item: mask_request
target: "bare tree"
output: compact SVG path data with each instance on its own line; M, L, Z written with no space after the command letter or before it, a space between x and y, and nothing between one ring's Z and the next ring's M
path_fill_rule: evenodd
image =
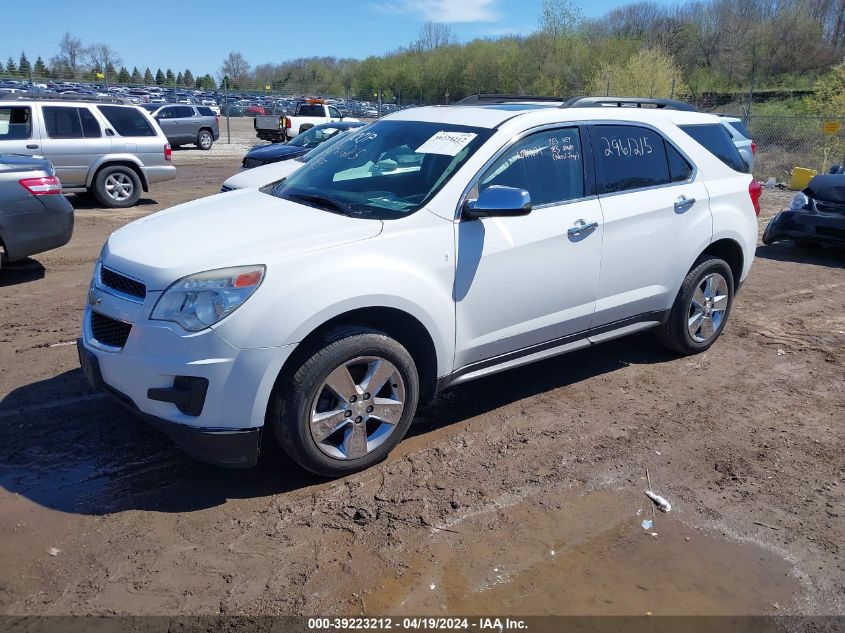
M455 44L456 40L454 33L448 25L431 21L428 21L424 23L419 32L418 38L414 46L418 51L431 51L444 46Z
M122 63L122 59L116 51L106 44L93 44L85 49L85 53L91 65L100 68L106 74L105 79L107 84L109 80L107 74L110 68L114 68Z
M250 70L250 65L241 53L232 51L224 60L221 69L221 73L222 77L227 77L232 81L234 85L243 86L249 79L248 74Z
M570 0L544 0L542 6L540 17L540 30L541 32L554 38L572 34L578 27L582 20L582 14L580 9L574 6Z
M59 42L59 54L51 59L51 65L55 67L62 67L66 69L69 74L71 79L75 78L84 52L81 39L74 37L67 31Z

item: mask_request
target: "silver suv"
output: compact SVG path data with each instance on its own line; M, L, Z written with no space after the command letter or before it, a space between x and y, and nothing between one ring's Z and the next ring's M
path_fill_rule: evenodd
M172 146L177 147L184 144L194 144L200 149L208 151L219 137L219 119L208 106L200 106L175 104L162 107L155 111L153 115Z
M151 184L176 178L176 169L171 163L171 149L166 137L158 126L146 113L136 106L97 102L32 100L0 101L0 153L46 157L53 163L64 193L91 192L104 207L125 208L136 204L142 191L148 191Z

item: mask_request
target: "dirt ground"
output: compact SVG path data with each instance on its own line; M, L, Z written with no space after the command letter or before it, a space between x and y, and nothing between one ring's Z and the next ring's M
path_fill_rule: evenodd
M76 231L70 244L3 271L0 286L0 614L647 614L845 614L845 427L845 252L831 250L807 251L788 244L759 248L751 276L738 296L726 333L708 353L681 359L660 349L649 334L631 337L449 390L419 414L409 436L382 465L334 482L303 474L268 440L258 468L233 472L194 462L151 428L85 385L74 347L92 267L108 233L140 216L217 191L251 142L247 121L235 122L235 148L219 144L209 153L187 148L173 153L179 177L153 188L139 207L121 213L99 209L78 198ZM672 502L672 513L654 515L645 491L647 469L652 487ZM765 191L760 226L790 199L785 192Z

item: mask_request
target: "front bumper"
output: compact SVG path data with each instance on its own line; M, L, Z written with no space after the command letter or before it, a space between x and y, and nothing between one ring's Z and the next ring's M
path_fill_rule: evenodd
M805 239L835 245L845 245L845 214L819 213L802 210L792 211L788 210L781 212L771 219L764 232L763 243L768 244L785 239Z
M149 320L148 316L161 293L157 291L148 291L144 300L134 299L103 286L97 272L83 319L82 336L78 342L82 367L96 367L86 372L90 382L97 388L106 390L166 433L190 454L200 459L226 466L250 466L257 460L260 432L264 424L267 408L276 379L293 346L240 349L230 344L213 329L192 333L185 332L177 324ZM95 312L101 328L104 316L124 329L124 340L116 342L104 336L101 329L95 337L92 321Z
M260 450L261 428L227 430L223 429L208 429L191 427L148 414L141 410L130 397L107 384L103 379L97 356L86 348L81 337L76 341L81 366L88 382L93 388L105 391L113 396L124 406L162 432L193 458L221 466L235 468L247 468L256 465Z

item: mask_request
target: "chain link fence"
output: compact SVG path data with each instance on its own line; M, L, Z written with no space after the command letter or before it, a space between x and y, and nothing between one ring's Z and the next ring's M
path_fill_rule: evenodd
M753 174L759 179L766 180L773 177L779 182L788 182L793 167L801 167L816 170L820 173L826 173L830 166L845 163L845 117L835 118L812 116L751 116L746 118L746 123L752 138L757 144Z

